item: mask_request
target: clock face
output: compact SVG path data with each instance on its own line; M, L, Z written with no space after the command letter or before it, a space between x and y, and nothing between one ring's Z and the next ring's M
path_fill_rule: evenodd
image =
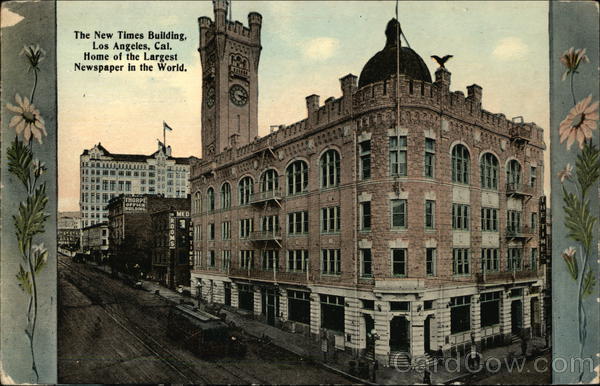
M230 88L229 92L230 98L232 102L233 103L238 106L243 106L247 103L248 99L248 93L245 88L244 89L241 85L235 84Z
M206 97L207 99L206 103L209 108L215 105L215 89L212 87L208 89Z

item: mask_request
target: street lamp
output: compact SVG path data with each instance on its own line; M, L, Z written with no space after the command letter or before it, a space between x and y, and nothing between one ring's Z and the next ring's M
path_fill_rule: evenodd
M375 351L376 341L380 339L380 337L376 331L375 329L372 329L370 333L370 334L372 341L372 350L373 360L375 360Z

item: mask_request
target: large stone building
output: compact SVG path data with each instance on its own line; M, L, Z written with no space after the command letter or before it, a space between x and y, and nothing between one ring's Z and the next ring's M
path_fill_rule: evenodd
M82 214L81 228L108 221L108 213L106 206L110 199L121 194L159 194L171 198L186 198L189 192L189 158L171 157L171 148L159 143L158 150L150 155L128 154L118 154L110 152L99 142L92 149L84 150L80 157L80 210Z
M140 273L143 277L153 277L152 260L155 235L152 222L152 214L166 210L173 210L190 211L190 198L168 198L157 195L144 194L140 195L126 195L122 194L110 200L108 205L109 245L110 263L113 269L133 273Z
M341 77L341 96L320 102L318 94L306 97L307 118L279 129L264 137L255 139L257 74L260 45L261 15L249 13L249 27L225 19L227 2L216 0L214 6L215 19L200 17L200 52L203 69L202 141L204 158L191 164L192 219L194 227L194 267L191 284L199 298L248 310L272 325L289 325L318 339L326 334L335 335L336 345L357 355L371 352L386 363L391 358L420 358L429 352L463 350L475 342L480 348L510 341L514 335L530 334L532 321L541 318L543 271L539 267L538 236L538 200L543 190L543 129L535 125L484 110L482 88L473 83L466 92L451 90L451 73L443 68L436 69L434 80L421 57L409 47L399 47L399 24L394 18L386 28L387 43L364 65L359 78L351 74Z

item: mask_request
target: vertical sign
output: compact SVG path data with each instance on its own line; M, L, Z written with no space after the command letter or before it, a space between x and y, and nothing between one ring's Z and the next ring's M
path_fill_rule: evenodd
M168 228L169 232L169 249L175 249L176 242L175 239L175 222L174 213L170 211L169 216L169 224Z

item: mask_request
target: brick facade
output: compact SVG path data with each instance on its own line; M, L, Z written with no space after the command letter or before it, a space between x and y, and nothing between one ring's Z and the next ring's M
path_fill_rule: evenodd
M482 109L482 89L476 85L469 86L467 98L462 91L450 91L451 74L444 69L437 69L434 82L416 81L403 74L358 88L356 76L348 75L340 79L342 97L328 99L321 106L317 95L307 96L307 118L242 146L233 145L191 165L192 220L195 231L195 262L191 284L203 290L196 295L208 301L222 302L223 283L250 284L254 289L254 312L268 322L289 326L288 290L310 292L310 334L317 339L322 336L324 319L339 318L335 311L325 311L322 294L342 298L343 325L328 333L343 336L344 348L361 355L367 348L366 314L374 320L376 357L386 362L398 345L414 359L429 351L462 349L474 342L480 346L496 335L501 340L518 330L528 332L530 299L539 296L544 271L530 265L531 249L538 247L538 234L528 230L532 213L537 212L538 199L543 193L543 129L532 123L515 122ZM481 293L501 291L498 303L499 321L492 326L482 328L479 304ZM406 137L406 176L394 176L391 169L391 137ZM288 181L289 166L300 159L308 167L306 189L298 194L289 194ZM454 182L452 151L458 144L468 149L468 184ZM452 306L458 296L468 300L469 329L452 333ZM480 165L483 154L490 152L497 161L495 188L487 189L481 186ZM324 188L322 163L331 149L337 153L339 182ZM289 233L288 214L301 211L308 212L308 232L298 235ZM339 207L340 231L328 232L322 229L322 208ZM467 230L455 230L452 225L453 204L469 205L470 213ZM459 275L454 272L453 251L456 247L470 251L468 273ZM308 250L307 270L293 271L287 262L290 250ZM498 271L482 271L481 248L498 249ZM340 272L333 274L323 267L322 253L326 249L339 250ZM406 200L406 223L401 227L392 226L392 200ZM482 231L481 208L497 208L497 230ZM426 139L435 141L433 178L424 176ZM361 178L361 142L370 141L370 179ZM511 289L521 289L522 311L513 311L522 322L511 325ZM513 159L521 165L520 184L507 184L507 165ZM393 249L405 250L404 275L394 275ZM508 247L521 250L521 269L508 270ZM521 212L521 226L507 234L507 210ZM240 182L250 176L253 190L248 203L240 201ZM364 275L359 250L371 250L372 275ZM254 232L247 238L240 238L240 219L253 218ZM276 269L263 262L263 250L278 250L279 260ZM266 171L273 169L277 173L278 191L262 184ZM425 201L434 201L434 226L425 228ZM426 274L426 248L435 248L434 275ZM261 229L263 217L279 216L279 230ZM370 201L370 229L363 231L362 204ZM241 262L242 251L254 250L253 266L248 267ZM274 319L265 303L273 300L279 304ZM229 222L231 237L222 237L222 223ZM273 289L278 295L274 300L260 294ZM231 196L221 194L225 183L230 185ZM222 262L223 251L229 251L230 261ZM373 301L373 309L365 309L363 301ZM398 331L405 321L409 322L407 331ZM214 224L214 239L209 237L210 224ZM535 179L531 179L531 167L536 167Z

